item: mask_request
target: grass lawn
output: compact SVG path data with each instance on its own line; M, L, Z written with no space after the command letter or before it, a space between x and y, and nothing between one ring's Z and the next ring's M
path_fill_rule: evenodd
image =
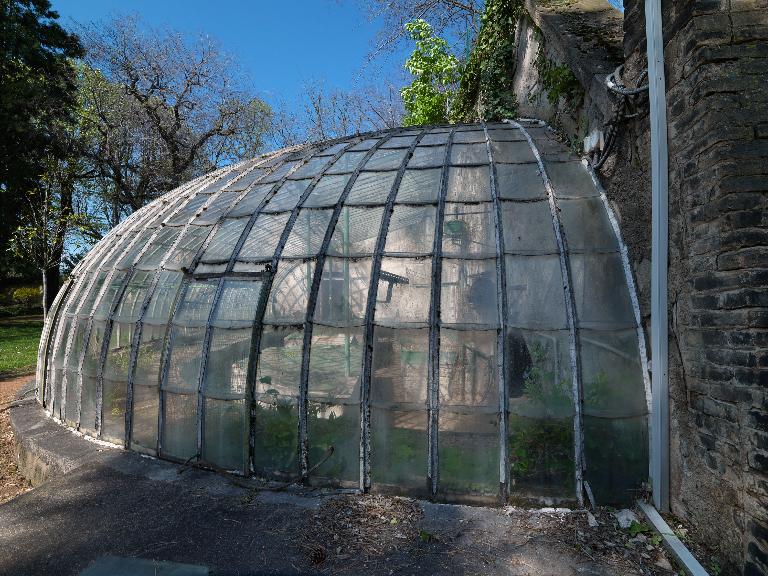
M30 373L34 371L37 359L38 345L43 325L41 317L20 319L0 319L0 376Z

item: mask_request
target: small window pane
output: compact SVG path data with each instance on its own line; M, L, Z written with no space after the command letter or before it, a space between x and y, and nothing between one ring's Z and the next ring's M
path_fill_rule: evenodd
M298 203L302 195L307 188L311 180L287 180L280 188L275 195L271 197L269 201L263 208L263 212L278 212L291 211Z
M249 436L249 428L250 422L245 400L231 400L227 401L205 398L205 420L203 446L203 459L225 470L230 470L243 473L247 468L248 464Z
M488 164L488 155L485 143L477 143L475 144L453 144L451 148L451 164L457 165L468 164Z
M229 324L237 322L254 322L261 291L262 284L261 280L251 280L231 278L226 278L224 282L214 319L214 325L225 327Z
M340 327L333 327L315 324L313 328L309 370L309 397L319 402L331 404L359 403L359 376L362 366L363 336L363 328L346 326Z
M373 369L371 385L371 404L380 408L390 410L399 406L414 410L426 410L427 394L427 380L429 340L429 329L395 329L376 325L374 332L373 353Z
M311 288L315 265L313 261L304 262L285 260L280 260L277 267L266 306L264 321L272 323L299 323L304 321L306 316L308 297Z
M185 461L197 454L197 425L196 421L197 407L197 395L183 395L172 393L165 393L163 428L163 443L162 450L163 454Z
M355 260L328 257L325 261L315 309L315 322L337 326L353 326L362 324L366 309L372 262L370 258Z
M220 219L223 214L229 210L230 206L240 194L240 192L234 191L226 191L219 194L211 203L204 207L199 216L197 216L193 222L195 224L214 224Z
M547 198L547 194L538 165L533 164L496 164L498 198L517 200L542 199Z
M496 260L467 260L443 259L441 299L441 319L444 324L497 326L498 322L496 266Z
M601 251L618 250L618 244L601 198L562 199L558 201L561 222L569 250L590 251L590 250Z
M284 228L290 217L290 213L282 213L280 214L260 214L254 223L238 255L238 260L271 260L274 255L282 233Z
M466 130L464 131L457 131L454 136L454 143L476 143L485 142L485 132L482 130Z
M469 331L453 330L443 328L440 334L440 406L489 407L499 406L499 386L497 364L497 330Z
M564 198L599 197L599 192L596 188L587 170L580 161L572 161L568 162L547 162L545 168L557 197Z
M162 388L177 392L196 393L198 388L198 382L204 335L206 330L204 326L185 326L173 325L171 331L171 347L167 380Z
M446 150L446 146L418 146L415 150L408 164L408 168L415 168L436 167L441 166L445 163Z
M228 212L227 216L232 218L239 217L249 217L256 211L267 196L275 186L272 182L271 184L260 184L249 190L245 196Z
M236 219L225 219L221 225L215 233L210 243L204 252L201 260L204 262L226 262L231 258L234 248L238 241L247 223L247 218L240 218Z
M215 280L211 281L193 281L188 286L179 310L174 317L173 322L177 324L195 325L207 323L214 295L217 289L218 281Z
M622 260L618 253L596 253L592 254L571 254L570 259L574 296L579 326L591 328L618 328L635 326L635 318L628 292Z
M426 170L406 170L402 179L400 185L396 199L397 203L432 203L437 201L440 191L440 187L442 179L442 173L441 169L428 169Z
M491 201L490 186L490 178L488 166L480 167L462 168L452 167L449 170L448 185L446 196L446 201L476 202L487 201Z
M479 257L496 255L495 223L492 211L493 203L466 204L452 203L446 203L443 230L443 241L442 246L444 254L454 256L472 256Z
M246 377L250 352L252 332L251 327L237 329L212 328L210 348L204 381L204 396L225 399L243 398L246 393Z
M554 231L552 217L549 203L545 201L535 202L501 202L502 222L505 252L510 253L539 254L548 254L557 253L558 249Z
M169 318L174 301L182 280L182 274L177 272L169 271L161 271L159 280L148 305L143 318L145 322L164 323Z
M282 257L300 257L304 258L315 256L319 252L334 210L326 209L322 210L310 209L302 209L298 214L282 252Z
M395 205L390 220L384 252L392 254L428 254L433 251L436 211L436 206L419 206Z
M136 271L130 279L121 299L114 316L115 321L131 322L138 319L149 288L155 276L154 273L147 271Z
M365 169L370 170L394 170L399 169L408 151L407 149L377 149L365 165Z
M336 204L344 189L350 177L350 174L337 176L329 175L325 175L320 179L303 204L304 207L330 207Z
M407 148L415 141L415 136L396 136L388 139L382 144L381 148Z
M350 150L369 150L374 147L378 140L379 139L366 139L353 146Z
M491 149L494 161L501 163L523 163L536 162L536 158L532 151L528 141L495 141L491 143Z
M389 325L427 324L429 317L429 311L431 296L431 280L432 264L431 259L389 258L384 257L382 261L377 296L375 318L377 323Z
M520 130L519 130L508 125L507 126L495 128L489 128L488 133L491 140L496 142L503 141L526 141L525 137Z
M497 496L500 477L499 470L499 447L498 414L489 410L452 410L442 409L439 415L438 450L439 474L439 491L445 494L453 494L487 496Z
M147 451L153 454L156 449L157 437L159 396L158 388L139 385L134 385L133 392L132 429L131 448L140 451Z
M326 174L340 174L353 172L358 166L367 153L363 151L357 151L345 152L332 166L326 170Z
M376 172L362 172L355 181L345 202L345 205L360 204L382 204L386 203L396 177L397 172L388 172L384 173Z
M166 256L178 237L183 228L178 227L164 227L158 233L150 242L145 252L139 259L136 265L138 268L151 269L156 268Z
M94 318L107 319L112 311L113 307L117 304L117 296L122 289L126 278L126 272L122 271L116 271L111 278L107 287L93 313ZM88 309L82 309L86 313L90 312Z
M377 241L384 209L383 207L369 208L343 207L328 249L328 254L336 256L362 256L372 254Z
M440 132L438 133L428 133L421 139L419 144L422 146L429 145L435 145L448 143L447 142L449 134L448 132Z
M283 164L270 174L264 177L263 182L267 183L271 182L275 182L279 181L288 176L295 166L301 162L295 161L290 161Z
M247 189L251 185L261 178L266 172L266 170L261 168L254 168L232 183L227 185L226 189L232 191L241 192Z
M321 172L323 167L329 162L329 157L313 157L305 164L291 174L291 178L295 179L306 178L312 178ZM335 152L331 152L332 155Z
M189 268L203 243L212 229L209 225L204 227L196 226L190 226L182 235L175 247L173 248L164 264L164 268L175 270L180 270L183 268Z
M523 328L560 329L567 327L563 285L559 257L553 254L552 256L506 256L506 263L508 314L507 323L511 326Z

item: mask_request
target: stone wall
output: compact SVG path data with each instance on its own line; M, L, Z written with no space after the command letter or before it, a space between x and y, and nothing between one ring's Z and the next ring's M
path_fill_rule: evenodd
M691 522L710 544L719 548L726 572L768 575L768 3L764 0L700 0L663 3L670 163L670 290L671 504L673 512ZM641 286L646 285L649 184L647 117L626 126L615 158L607 168L608 192L619 208ZM628 72L635 73L646 65L643 0L625 0L624 47ZM633 174L647 183L639 190L629 177ZM640 211L647 215L635 222L625 214Z

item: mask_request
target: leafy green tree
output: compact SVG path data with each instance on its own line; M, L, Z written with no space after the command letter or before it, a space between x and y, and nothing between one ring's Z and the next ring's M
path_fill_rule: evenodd
M3 208L4 221L0 228L0 246L8 246L11 234L20 222L28 199L28 192L33 189L51 157L62 158L66 153L52 128L62 121L71 118L76 104L75 72L71 59L81 57L84 52L77 36L66 31L55 21L59 18L48 0L1 0L0 8L0 204ZM31 267L23 260L2 249L0 253L0 279L6 278L15 271L28 272Z
M443 39L435 36L431 26L424 20L418 19L405 25L407 31L416 44L414 51L405 63L405 67L413 76L413 82L401 90L406 114L403 120L403 125L415 125L445 123L450 117L450 111L462 69L457 58L450 53L448 43Z

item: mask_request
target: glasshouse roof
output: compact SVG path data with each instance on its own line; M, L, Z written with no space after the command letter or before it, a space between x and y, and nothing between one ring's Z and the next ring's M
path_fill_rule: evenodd
M647 371L634 287L618 225L603 192L586 167L538 123L521 122L404 128L286 149L216 171L175 189L127 218L90 251L58 295L43 334L38 365L39 398L51 415L88 435L166 459L278 480L434 497L445 500L526 499L549 502L581 502L586 494L601 503L629 501L647 474Z

